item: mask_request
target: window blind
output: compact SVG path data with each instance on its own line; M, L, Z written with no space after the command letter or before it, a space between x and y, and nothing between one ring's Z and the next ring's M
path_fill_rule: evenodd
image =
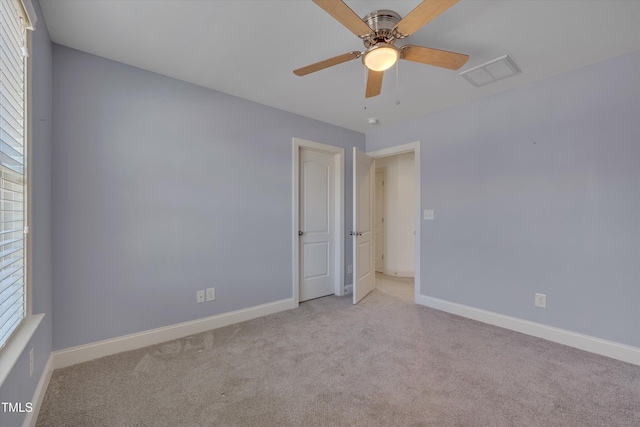
M26 283L25 250L26 201L25 192L26 164L26 59L27 55L26 42L26 31L28 20L20 2L1 0L0 5L0 240L0 348L4 346L11 335L26 316Z

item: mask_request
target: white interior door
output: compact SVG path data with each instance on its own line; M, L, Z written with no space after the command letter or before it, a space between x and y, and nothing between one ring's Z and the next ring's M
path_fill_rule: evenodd
M374 263L373 210L375 179L375 172L373 159L354 147L353 152L353 181L354 185L353 194L353 236L354 240L353 251L353 261L354 265L353 272L354 277L353 290L353 303L356 304L374 289Z
M385 168L376 168L375 175L375 211L374 220L375 262L375 271L378 272L384 273L385 245L385 177Z
M299 229L299 241L300 255L299 259L300 283L299 302L334 294L334 277L335 273L334 256L333 228L334 214L334 156L330 154L308 149L301 148L299 163Z

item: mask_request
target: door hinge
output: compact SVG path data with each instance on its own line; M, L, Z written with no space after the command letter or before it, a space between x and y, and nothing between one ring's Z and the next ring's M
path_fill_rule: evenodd
M382 260L384 260L384 254L382 254L381 257Z
M384 223L384 217L382 217L382 223Z

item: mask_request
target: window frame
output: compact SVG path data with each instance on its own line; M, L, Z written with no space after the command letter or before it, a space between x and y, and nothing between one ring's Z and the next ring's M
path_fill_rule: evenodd
M22 6L27 21L25 38L28 55L26 59L25 76L25 90L24 107L25 113L24 140L24 151L25 149L24 163L26 170L24 177L24 225L28 230L24 237L24 274L25 310L23 319L17 328L10 334L5 343L4 347L0 348L0 387L11 372L17 361L25 350L43 318L45 314L33 314L32 289L32 234L31 230L32 218L32 197L31 184L34 170L31 166L33 139L32 110L32 33L36 19L30 0L13 0L14 3ZM31 374L27 371L26 376Z

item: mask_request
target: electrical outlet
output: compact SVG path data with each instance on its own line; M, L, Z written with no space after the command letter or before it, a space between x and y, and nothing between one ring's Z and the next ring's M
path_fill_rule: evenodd
M33 374L34 368L34 349L32 348L29 353L29 377L31 378Z
M197 291L197 295L196 302L199 303L204 303L205 301L205 291L203 290L199 290Z
M546 294L536 293L535 294L535 303L534 301L535 306L542 308L546 308Z
M215 288L213 287L206 289L206 301L210 301L215 300Z

